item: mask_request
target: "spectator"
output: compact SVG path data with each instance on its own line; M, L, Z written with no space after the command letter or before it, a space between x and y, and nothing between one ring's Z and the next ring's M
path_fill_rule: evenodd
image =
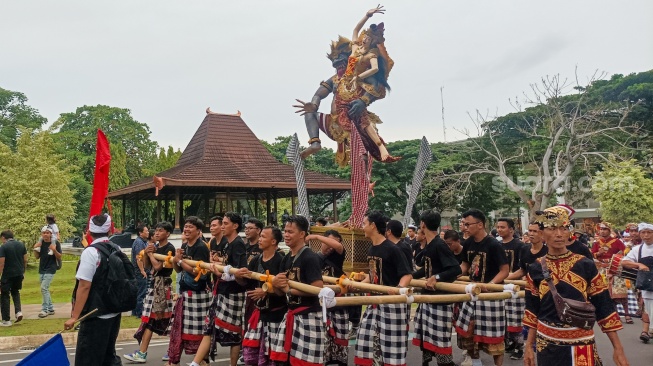
M55 216L52 214L47 214L46 217L46 224L51 227L52 231L52 239L57 241L60 239L58 225L57 227Z
M62 259L62 251L60 242L54 238L54 233L51 226L47 225L41 229L41 240L34 247L34 254L36 259L39 259L39 278L42 297L42 309L38 316L40 318L44 318L55 313L49 289L54 276L58 268L57 261Z
M143 303L147 290L147 273L144 268L143 261L138 259L138 254L146 248L149 236L149 231L147 226L143 225L139 225L137 228L137 237L132 244L131 259L134 269L138 286L138 294L136 307L132 311L132 316L140 318L143 308Z
M316 220L316 226L320 227L321 226L327 226L328 224L327 220L323 217L318 217Z
M0 248L0 273L2 273L0 280L1 285L0 296L1 312L2 320L0 326L12 326L10 319L10 295L14 302L14 306L16 322L20 322L23 317L21 310L20 291L22 284L27 263L27 252L24 243L15 240L12 231L8 230L0 233L0 240L3 244Z

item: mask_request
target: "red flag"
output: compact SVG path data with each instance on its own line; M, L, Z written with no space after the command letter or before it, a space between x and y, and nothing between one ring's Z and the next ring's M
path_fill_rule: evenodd
M90 207L89 218L97 214L101 214L104 206L105 200L108 194L109 184L109 175L111 156L109 143L104 133L99 128L97 134L95 167L92 194ZM93 239L87 238L89 244Z

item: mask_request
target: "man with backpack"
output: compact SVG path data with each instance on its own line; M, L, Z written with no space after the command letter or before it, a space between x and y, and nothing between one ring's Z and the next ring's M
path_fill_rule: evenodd
M50 226L46 225L41 230L41 240L33 247L35 258L39 260L39 277L42 296L42 310L38 315L39 318L44 318L55 313L49 289L54 276L60 267L62 254L61 244L54 236L54 231Z
M81 323L79 330L75 358L75 365L100 365L105 366L122 365L120 358L116 355L115 344L120 327L121 317L121 312L131 310L136 306L137 288L136 281L132 264L127 257L116 244L110 242L108 237L111 226L111 217L106 214L91 216L88 229L93 241L81 254L76 276L77 281L73 294L73 308L70 319L63 324L66 330L72 329L77 319L95 309L99 310Z

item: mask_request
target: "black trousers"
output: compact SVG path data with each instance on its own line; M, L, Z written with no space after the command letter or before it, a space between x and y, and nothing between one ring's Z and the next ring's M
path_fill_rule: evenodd
M86 366L90 365L105 366L109 366L122 365L120 357L116 355L115 346L116 341L120 328L121 314L112 318L106 319L94 318L86 320L81 323L77 341L75 359L75 366Z
M23 277L22 275L17 277L5 278L4 275L0 281L1 284L0 289L1 294L0 299L1 315L3 321L10 321L10 295L12 299L13 297L14 307L16 313L21 311L21 306L20 295L19 291L22 287Z

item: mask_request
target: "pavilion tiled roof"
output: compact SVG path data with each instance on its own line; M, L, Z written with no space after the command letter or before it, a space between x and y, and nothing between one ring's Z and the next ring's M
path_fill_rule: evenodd
M214 113L208 113L174 167L159 173L155 176L162 178L166 186L201 187L275 188L280 189L295 189L296 185L293 167L278 161L269 152L243 120L239 113L234 115ZM350 190L350 181L306 170L304 174L307 189L334 190ZM115 197L130 193L153 188L154 183L152 178L145 178L128 186L109 193L109 197Z

